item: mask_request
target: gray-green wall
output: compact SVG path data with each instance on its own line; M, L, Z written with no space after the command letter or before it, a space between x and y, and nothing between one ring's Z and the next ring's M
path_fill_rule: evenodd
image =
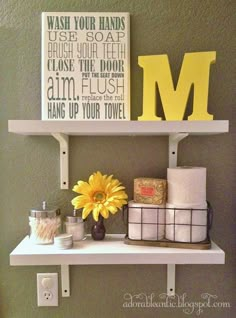
M162 265L71 266L71 298L59 298L59 308L36 308L36 272L59 271L59 267L9 267L9 253L28 232L28 210L44 199L61 207L64 215L71 211L70 199L74 196L71 190L59 190L59 167L58 144L52 137L25 137L7 133L7 119L40 119L40 16L43 11L116 11L131 12L131 79L132 120L141 114L142 100L142 71L137 64L138 55L161 54L168 53L170 60L174 79L177 79L184 52L217 50L217 62L211 68L209 100L209 109L217 120L224 119L230 120L230 133L225 135L187 138L180 144L179 165L197 165L207 167L208 175L207 195L214 208L214 221L211 237L226 251L226 265L187 265L177 266L176 290L179 295L187 294L187 301L202 301L201 294L206 293L218 296L218 302L230 302L232 307L235 300L235 150L234 133L235 99L233 82L235 70L235 1L152 0L148 1L134 0L99 0L95 1L85 0L38 1L1 0L0 55L1 61L0 104L1 118L0 173L1 177L0 204L0 250L1 254L0 273L0 318L24 318L39 317L74 318L173 317L186 317L181 308L175 309L148 308L144 309L126 309L122 307L124 293L154 295L157 302L158 295L166 291L166 267ZM132 196L133 178L141 175L165 177L167 164L167 139L163 137L71 137L70 142L70 189L78 179L86 179L93 172L99 169L106 173L112 173L124 183L130 196ZM206 308L200 317L233 317L233 309ZM116 215L106 222L108 232L118 233L124 231L121 215Z

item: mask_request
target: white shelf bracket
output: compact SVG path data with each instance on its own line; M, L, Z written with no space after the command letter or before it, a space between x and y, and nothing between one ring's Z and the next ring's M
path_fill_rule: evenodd
M52 136L59 142L60 148L60 183L61 189L68 189L69 187L69 136L65 134L59 133L52 133Z
M173 264L167 264L167 295L170 296L174 296L175 294L175 266L177 265Z
M189 135L188 133L175 133L169 135L169 167L172 168L177 166L177 161L178 149L178 145L180 141Z
M169 168L173 168L177 166L178 146L179 142L190 134L186 133L176 133L174 134L169 135ZM175 294L175 264L167 264L167 295L170 296L174 296Z
M69 297L70 295L70 280L69 275L70 277L69 270L69 265L61 265L61 283L62 293L62 297Z
M61 265L61 283L62 293L62 297L70 297L70 282L69 265ZM167 264L167 295L170 296L174 296L175 294L175 264Z

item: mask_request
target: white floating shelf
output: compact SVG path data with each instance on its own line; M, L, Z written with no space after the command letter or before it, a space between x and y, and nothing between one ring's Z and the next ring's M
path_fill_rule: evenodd
M14 249L10 255L10 265L63 265L112 264L224 264L225 260L225 253L213 241L211 249L207 250L184 249L176 248L169 248L146 246L137 246L124 244L124 234L107 234L105 240L101 241L94 241L88 236L86 240L74 243L73 249L61 250L57 249L54 245L33 245L28 236L23 239L18 246Z
M53 121L31 120L8 120L8 130L10 132L22 135L51 135L59 142L60 148L60 183L61 189L69 189L69 135L80 136L163 136L169 136L169 167L177 166L177 158L178 144L181 140L189 135L207 135L225 133L229 131L229 123L227 120L213 121Z
M69 265L100 265L139 264L167 264L167 294L171 296L175 295L175 264L224 264L225 260L225 252L213 242L210 250L200 250L186 249L128 245L124 244L124 240L125 234L107 234L105 240L101 241L93 241L89 235L86 240L74 243L74 248L66 250L59 250L53 245L33 245L28 236L23 239L18 246L14 249L10 255L10 265L18 266L33 265L61 265L61 275L62 297L70 297L70 292Z
M187 133L193 135L202 135L224 133L228 132L229 128L229 122L226 120L200 121L53 121L31 120L8 120L8 131L14 133L24 135L49 135L59 133L69 135L94 136L117 136L140 135L169 135L179 133Z
M208 135L226 133L229 131L229 120L198 121L54 121L32 120L8 120L8 131L14 133L22 135L51 135L59 142L60 148L60 183L61 189L69 189L69 135L82 136L162 136L160 135L169 136L169 167L173 167L177 166L178 143L184 138L190 135Z

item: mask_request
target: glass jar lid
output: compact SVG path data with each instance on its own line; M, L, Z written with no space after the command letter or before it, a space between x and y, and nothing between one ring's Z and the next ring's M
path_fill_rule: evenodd
M82 217L77 216L77 212L75 209L73 212L73 215L70 215L66 216L66 222L71 223L82 223L83 221Z
M52 218L60 215L60 209L57 207L53 207L47 206L46 201L43 201L42 206L43 207L38 208L34 208L30 210L30 215L31 217L40 218Z
M66 222L71 223L82 223L83 221L82 217L68 216L66 216Z

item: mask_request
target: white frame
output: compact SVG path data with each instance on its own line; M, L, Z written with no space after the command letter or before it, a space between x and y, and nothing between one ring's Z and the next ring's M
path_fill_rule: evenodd
M43 12L42 17L42 30L41 97L42 120L109 120L130 120L130 30L129 13L113 12Z

